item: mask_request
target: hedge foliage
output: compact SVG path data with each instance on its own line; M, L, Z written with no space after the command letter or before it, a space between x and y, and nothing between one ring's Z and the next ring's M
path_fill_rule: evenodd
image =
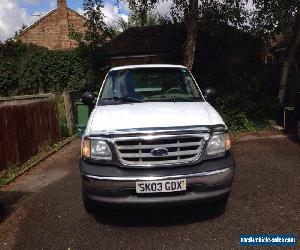
M103 72L107 71L106 64L101 57L101 53L93 50L85 46L81 46L77 49L72 51L50 51L46 49L30 45L26 45L16 42L8 42L0 45L0 96L4 96L20 94L37 94L41 88L45 92L60 93L66 90L83 90L98 91L100 87L100 83L103 76ZM218 92L216 100L212 104L221 114L232 133L237 133L243 131L253 131L260 130L265 127L267 120L273 120L277 118L278 104L277 98L278 66L274 65L267 66L254 61L249 53L238 53L235 49L232 54L238 54L238 62L232 62L227 58L232 58L232 55L218 55L222 60L218 62L214 57L210 63L209 57L201 56L205 64L201 65L197 65L195 75L199 74L199 82L216 87Z
M52 51L34 46L30 45L26 45L16 42L7 42L4 44L0 44L0 96L18 95L25 94L35 94L42 90L45 92L59 93L66 90L81 90L95 86L99 86L99 80L97 80L101 70L101 63L98 58L101 56L95 58L90 55L88 50L79 49L71 51Z
M243 77L236 75L231 78L232 82L230 88L219 95L216 99L214 105L220 113L225 121L231 132L235 134L244 131L258 131L266 128L269 124L268 120L278 120L279 101L277 95L277 79L279 70L276 70L276 66L261 65L261 67L254 69L249 67L247 70L237 72L246 72Z

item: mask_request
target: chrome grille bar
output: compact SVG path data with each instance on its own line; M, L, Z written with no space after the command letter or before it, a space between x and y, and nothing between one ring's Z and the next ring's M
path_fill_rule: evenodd
M155 157L150 153L136 153L138 154L132 153L120 153L119 155L123 158L138 158ZM192 155L196 155L198 152L198 150L188 150L190 151L173 152L168 153L168 155L163 157L175 156Z
M183 164L198 161L202 154L203 148L208 136L207 134L183 134L178 135L161 135L138 137L128 137L116 138L114 141L114 145L119 159L122 164L126 166L146 167L170 165ZM165 155L156 155L151 152L156 149L165 149L169 152Z
M182 143L176 142L178 143L168 144L146 145L138 144L140 145L124 146L117 146L117 149L119 150L123 150L130 149L128 150L135 149L149 149L163 147L167 148L176 147L174 148L182 147L197 146L201 145L201 142L194 142Z

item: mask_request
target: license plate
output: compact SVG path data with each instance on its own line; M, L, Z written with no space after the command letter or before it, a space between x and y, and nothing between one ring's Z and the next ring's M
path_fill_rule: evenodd
M176 180L172 180L154 181L144 181L136 182L136 192L139 193L168 193L172 192L185 191L186 189L186 179L180 179Z

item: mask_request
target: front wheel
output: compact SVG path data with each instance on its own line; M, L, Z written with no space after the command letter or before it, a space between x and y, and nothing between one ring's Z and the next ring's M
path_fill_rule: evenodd
M224 196L215 201L211 204L214 210L224 213L222 212L225 212L229 197L229 194L228 194Z
M89 213L93 213L97 210L97 206L94 201L89 198L86 192L83 187L82 194L82 198L83 204L85 208L85 210Z
M300 143L300 121L298 121L296 125L296 138Z
M217 203L220 207L224 207L225 208L228 202L229 197L229 193L228 195L226 195L220 199L216 201Z

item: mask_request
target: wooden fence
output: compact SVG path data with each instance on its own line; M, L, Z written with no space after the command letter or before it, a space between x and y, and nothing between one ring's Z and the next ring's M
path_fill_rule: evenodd
M18 100L14 99L6 100L0 100L0 102L6 101L5 105L0 105L0 171L14 164L26 161L38 153L39 149L45 145L49 145L59 140L60 136L59 124L56 106L54 99L46 96L40 96L31 101ZM21 106L17 104L21 102Z
M66 121L68 129L70 135L74 133L75 126L74 126L77 122L77 110L75 104L75 102L81 99L81 93L78 91L67 91L69 92L64 92L62 96L64 100L64 104L65 110Z

